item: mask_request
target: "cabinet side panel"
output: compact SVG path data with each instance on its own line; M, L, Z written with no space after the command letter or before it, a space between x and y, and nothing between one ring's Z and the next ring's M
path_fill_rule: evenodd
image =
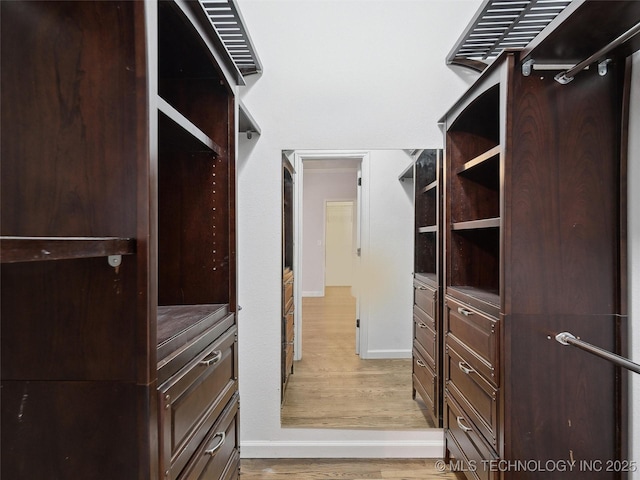
M39 479L52 478L70 480L80 479L93 480L133 479L138 478L150 478L145 467L138 464L138 443L144 443L148 434L144 427L147 420L138 420L136 394L144 394L132 384L104 382L22 382L2 381L1 429L2 453L1 476L7 479ZM140 432L135 429L140 425L144 425Z
M508 460L547 460L602 461L602 470L594 474L597 479L617 478L617 472L605 472L607 461L620 460L616 427L620 422L614 364L570 346L564 346L554 340L555 333L562 331L572 332L583 340L609 350L615 350L617 317L601 315L583 316L568 315L562 316L545 315L541 316L514 315L503 317L506 357L512 360L504 366L505 392L504 408L506 448L504 455ZM572 478L586 478L587 472L577 464ZM529 478L549 478L549 472L539 472Z
M620 65L612 65L609 74L601 78L594 69L582 72L571 84L562 85L554 81L551 74L545 77L514 75L513 116L513 135L507 147L505 190L506 204L505 235L507 248L505 266L508 313L619 313L619 202L620 126L621 110Z
M122 263L117 270L107 264L107 258L98 258L16 264L6 264L2 266L1 332L2 346L1 354L3 379L43 380L135 380L136 367L135 340L136 310L132 308L136 301L135 256L122 256Z
M137 91L133 11L135 2L1 2L2 62L1 68L2 100L1 124L2 128L1 226L3 235L42 236L105 236L136 237L136 231L136 183L136 105Z

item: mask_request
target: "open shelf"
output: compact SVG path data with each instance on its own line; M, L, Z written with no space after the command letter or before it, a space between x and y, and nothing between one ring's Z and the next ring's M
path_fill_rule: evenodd
M201 130L192 123L183 115L162 98L158 96L158 109L166 118L170 120L178 127L184 131L182 136L189 135L199 142L204 146L214 152L218 156L223 155L223 148L218 145Z
M1 263L12 263L98 257L114 255L129 255L135 253L135 240L128 238L106 237L31 237L3 236L0 239L1 251Z
M438 184L437 180L434 180L434 181L428 184L424 187L419 190L418 193L421 194L426 193L428 192L436 189Z
M451 223L452 230L471 230L491 228L500 228L500 217L491 218L469 221Z
M482 165L491 160L495 159L500 154L502 146L498 145L494 147L472 159L463 164L463 166L455 173L462 174Z

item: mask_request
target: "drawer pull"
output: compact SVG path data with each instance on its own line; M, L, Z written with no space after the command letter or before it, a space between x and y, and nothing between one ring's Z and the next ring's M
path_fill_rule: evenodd
M422 291L427 290L427 288L423 286L417 286L417 289Z
M473 313L472 311L462 307L458 307L457 312L458 310L458 313L466 316L470 316L474 314Z
M225 432L219 432L214 435L214 439L217 435L218 436L220 437L220 441L213 448L206 450L205 450L204 454L211 456L215 456L215 455L225 442L226 436Z
M466 374L469 374L474 372L476 371L465 362L461 361L458 365L461 371L462 371Z
M462 422L463 421L463 417L457 416L456 418L458 426L463 430L463 431L468 432L472 430L473 429L469 427L464 425Z
M421 360L417 359L416 362L418 366L422 367L426 367L426 366Z
M418 325L419 327L425 329L423 328L427 328L427 324L426 324L423 322L419 322Z
M222 351L215 351L208 357L206 357L202 360L199 363L200 366L210 366L216 363L221 359L222 355Z

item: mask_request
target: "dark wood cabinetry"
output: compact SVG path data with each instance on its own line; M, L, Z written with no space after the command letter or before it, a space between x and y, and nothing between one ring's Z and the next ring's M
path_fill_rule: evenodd
M465 462L467 478L548 478L549 472L489 469L489 461L624 460L625 442L623 431L625 404L620 373L613 365L584 353L566 350L554 340L556 334L566 330L620 355L626 317L623 238L624 203L621 199L625 168L621 148L624 125L625 58L613 56L606 75L599 75L596 68L583 71L570 84L562 85L548 72L524 75L519 52L505 52L483 72L478 80L444 117L446 186L445 209L444 416L446 455ZM598 478L620 478L619 472L600 472ZM573 472L580 479L585 472Z
M442 171L442 150L429 149L416 152L417 156L413 166L414 188L414 210L415 214L414 229L414 269L413 344L413 396L419 395L427 406L434 426L442 426L442 272L442 200L443 196Z
M284 395L289 377L293 372L295 331L294 294L294 263L293 259L294 225L294 179L295 171L288 159L283 155L282 204L282 266L283 270L282 281L282 314L281 339L282 343L281 358L281 399L284 400Z
M28 2L1 2L2 58L2 300L2 478L119 479L238 478L238 462L235 216L235 90L220 69L210 46L215 33L204 28L202 7L196 2Z

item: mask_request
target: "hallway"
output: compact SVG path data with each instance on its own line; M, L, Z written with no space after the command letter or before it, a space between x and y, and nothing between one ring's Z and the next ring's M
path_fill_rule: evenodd
M303 359L294 363L294 374L290 376L281 413L282 427L404 430L429 428L425 405L419 400L412 400L411 371L411 359L362 360L355 353L355 300L350 293L350 287L326 287L325 297L304 297L303 302Z

